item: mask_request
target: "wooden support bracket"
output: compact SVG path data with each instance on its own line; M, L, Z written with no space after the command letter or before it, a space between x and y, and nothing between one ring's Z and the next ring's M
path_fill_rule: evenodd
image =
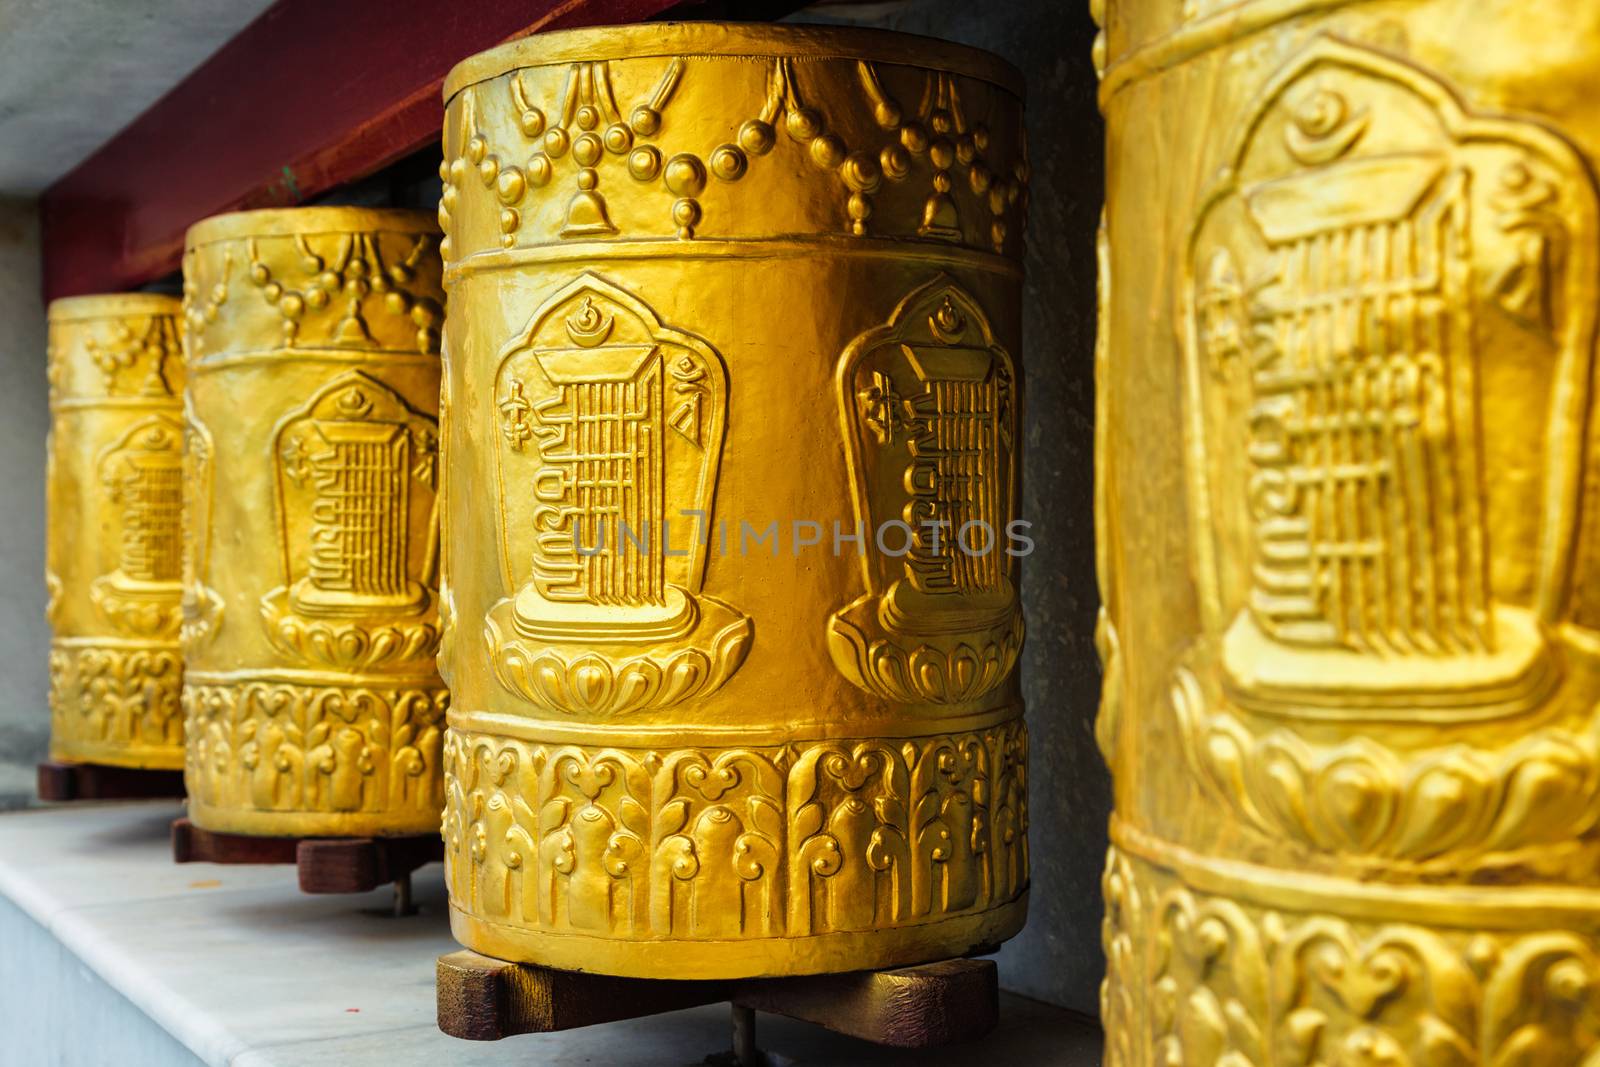
M53 801L183 798L185 794L182 770L155 770L120 767L100 764L47 761L37 764L37 791L41 800Z
M416 868L443 858L443 840L436 834L367 838L306 838L258 836L211 832L194 825L186 818L179 818L172 824L172 844L175 863L204 862L227 864L296 864L300 890L309 894L366 892L386 884L405 882Z
M445 1034L471 1040L495 1040L519 1034L551 1032L727 1001L740 1008L787 1016L880 1045L905 1048L930 1048L980 1037L998 1023L998 969L991 960L955 959L895 970L801 977L723 981L680 981L619 978L506 962L464 950L440 956L437 963L437 1023Z

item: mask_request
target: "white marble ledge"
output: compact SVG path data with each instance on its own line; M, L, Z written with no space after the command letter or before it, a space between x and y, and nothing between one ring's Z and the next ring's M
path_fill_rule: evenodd
M171 801L68 806L0 814L0 1036L0 1056L0 1064L208 1064L214 1067L473 1067L506 1064L590 1064L608 1067L687 1067L728 1046L728 1010L715 1006L575 1031L481 1044L450 1039L434 1026L434 959L456 947L448 932L440 868L432 864L416 874L417 917L389 917L390 890L354 897L300 895L291 868L172 864L167 827L181 809ZM968 1067L979 1059L1021 1066L1088 1067L1099 1063L1099 1034L1060 1010L1003 994L1001 1027L983 1042L930 1053L893 1052L764 1014L758 1026L762 1046L806 1066L869 1064Z

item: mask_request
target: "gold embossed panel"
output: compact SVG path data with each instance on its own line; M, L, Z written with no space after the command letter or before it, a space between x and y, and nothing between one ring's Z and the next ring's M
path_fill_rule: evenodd
M179 655L182 473L181 395L184 382L177 299L153 293L67 298L50 304L48 370L52 424L48 448L47 614L54 633L50 663L53 758L140 768L176 768L182 765L183 724L178 701L183 666Z
M1018 300L1027 171L1016 74L993 58L934 41L834 30L671 25L546 35L467 60L449 78L442 213L452 312L446 332L444 670L452 686L445 823L453 928L464 944L498 957L652 978L835 972L937 959L1008 938L1023 922L1027 882L1025 738L1015 666L1023 635L1007 524L1016 517L1019 434Z
M1600 645L1596 629L1594 394L1600 192L1592 172L1600 131L1584 108L1600 16L1563 4L1384 3L1247 0L1226 4L1103 4L1102 101L1111 131L1099 366L1098 506L1106 677L1099 736L1115 774L1117 810L1108 875L1106 1015L1111 1063L1584 1065L1600 1054L1593 987L1600 815Z
M185 262L186 343L190 382L181 414L185 503L183 532L186 770L193 820L208 830L287 836L425 833L437 828L442 798L442 737L448 697L433 664L438 645L438 347L443 305L436 232L430 220L410 212L321 208L222 215L191 228Z

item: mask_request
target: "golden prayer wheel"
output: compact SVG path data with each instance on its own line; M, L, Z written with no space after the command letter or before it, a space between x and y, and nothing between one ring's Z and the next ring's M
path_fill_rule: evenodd
M47 615L54 632L50 658L51 754L53 759L147 769L177 769L183 763L183 721L180 709L181 429L180 412L183 375L177 299L155 293L60 298L49 306L48 376L52 425L48 447Z
M1600 7L1554 3L1486 4L1478 0L1111 3L1097 50L1110 148L1099 387L1098 497L1106 676L1099 736L1115 775L1116 809L1105 881L1108 1064L1574 1067L1600 1062L1600 472L1594 460L1600 117L1590 105L1600 58Z
M1026 166L1018 73L992 56L938 41L854 30L666 24L539 35L468 59L447 78L441 218L451 312L446 342L445 675L452 685L444 829L453 932L469 948L503 959L641 977L706 978L844 971L921 962L1000 943L1023 925L1027 897L1026 742L1015 666L1022 638L1016 530L1020 385L1019 311Z
M439 335L443 312L437 228L416 212L329 207L236 213L203 220L188 231L184 273L188 384L184 404L185 470L184 691L190 819L205 830L271 836L374 836L435 832L443 799L440 765L448 694L436 674L437 618Z

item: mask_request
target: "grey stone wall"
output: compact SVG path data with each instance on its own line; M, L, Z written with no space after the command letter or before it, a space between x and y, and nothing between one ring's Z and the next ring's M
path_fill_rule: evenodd
M45 440L49 422L45 370L45 318L40 292L38 219L32 200L0 198L0 807L15 805L32 795L35 763L44 756L48 742L47 669L49 634L44 615L44 498Z
M1034 523L1037 549L1024 565L1023 596L1029 630L1022 666L1030 737L1030 843L1033 873L1029 924L999 955L1002 985L1017 992L1086 1013L1096 1013L1103 962L1099 941L1101 902L1099 883L1110 805L1109 780L1092 737L1100 676L1092 636L1098 600L1093 562L1092 486L1095 235L1103 190L1103 139L1090 54L1093 32L1085 0L904 0L898 3L821 4L794 19L875 26L955 40L997 53L1021 69L1028 83L1026 118L1031 165L1023 356L1026 390L1023 515Z

